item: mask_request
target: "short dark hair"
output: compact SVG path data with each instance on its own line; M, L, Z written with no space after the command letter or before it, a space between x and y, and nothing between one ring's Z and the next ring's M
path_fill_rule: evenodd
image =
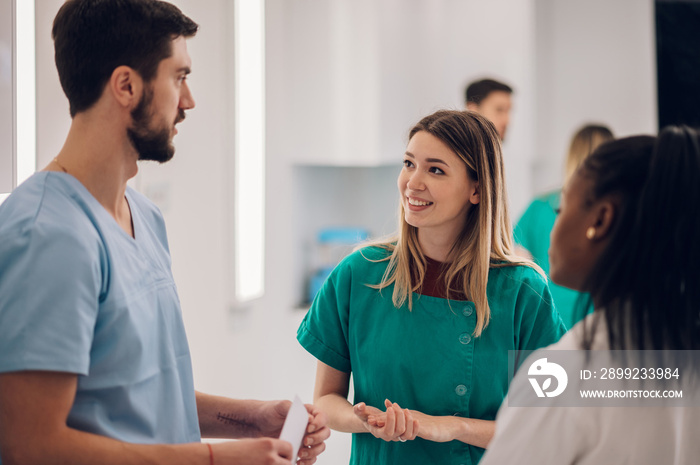
M512 95L513 89L506 84L492 79L483 79L471 83L466 87L465 94L465 103L472 103L479 105L491 92L498 91L502 91Z
M60 9L54 20L52 32L55 50L55 60L62 87L69 101L71 117L88 109L98 100L114 69L123 65L134 68L147 83L155 76L160 62L172 54L172 40L178 37L193 37L199 26L173 5L159 0L68 0Z
M700 306L700 266L700 242L696 239L700 227L700 136L699 132L688 127L667 127L657 137L638 136L605 143L586 159L580 169L581 174L592 180L591 198L596 199L610 195L618 198L617 214L610 241L584 285L598 308L605 309L604 315L609 331L610 349L700 350L700 326L697 319ZM584 347L591 348L593 332L584 339Z

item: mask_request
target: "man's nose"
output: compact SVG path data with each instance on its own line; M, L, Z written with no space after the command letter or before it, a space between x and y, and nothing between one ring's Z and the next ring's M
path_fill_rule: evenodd
M180 99L180 108L187 110L191 109L195 107L195 102L191 91L185 80L182 87Z

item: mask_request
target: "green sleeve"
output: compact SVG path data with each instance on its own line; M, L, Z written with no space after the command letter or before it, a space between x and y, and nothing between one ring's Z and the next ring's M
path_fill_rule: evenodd
M558 207L559 195L555 192L536 198L529 206L515 226L514 231L515 242L529 252L535 262L547 273L549 269L549 261L548 254L550 243L550 235L556 219L555 209Z
M351 269L346 260L338 265L325 282L317 294L310 309L298 329L297 339L302 346L320 361L340 371L351 372L351 367L348 340L349 303L352 275Z
M516 346L520 351L532 351L553 344L559 340L566 330L558 311L556 309L546 279L533 270L528 268L527 275L523 280L518 297L516 321L519 325L518 332L518 340Z
M528 250L532 247L531 232L534 226L538 225L538 212L540 208L538 200L533 200L525 211L515 225L514 230L514 239L516 243Z

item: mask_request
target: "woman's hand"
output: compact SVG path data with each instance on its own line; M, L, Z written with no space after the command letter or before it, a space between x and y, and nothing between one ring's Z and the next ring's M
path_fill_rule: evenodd
M495 430L495 421L467 418L456 416L433 416L414 410L408 411L415 423L413 432L416 437L435 442L447 442L456 440L483 448L487 448L488 444L493 437ZM379 415L375 415L372 424L379 428L385 425L386 420ZM387 401L387 413L392 402Z
M456 439L457 435L455 429L460 426L459 421L456 417L434 416L428 415L415 410L405 410L406 415L410 415L415 422L415 426L413 430L414 436L420 437L424 439L436 442L447 442ZM389 413L391 410L395 411L399 404L392 404L388 399L385 403L387 407L387 413L383 415L370 415L369 423L378 428L386 428L389 423ZM453 417L455 421L451 421Z
M354 406L354 413L360 419L367 430L376 437L388 441L399 441L403 442L415 439L418 428L418 421L413 417L412 412L407 409L403 409L397 404L388 400L385 400L386 411L382 411L376 407L368 406L362 402Z

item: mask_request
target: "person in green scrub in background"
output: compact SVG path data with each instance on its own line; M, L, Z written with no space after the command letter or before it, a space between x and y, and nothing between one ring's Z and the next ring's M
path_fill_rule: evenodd
M297 339L318 361L314 398L316 406L327 413L331 429L353 433L351 464L472 464L479 461L495 430L494 417L506 393L514 368L509 368L509 351L533 350L557 341L566 330L553 304L544 273L537 265L514 254L499 136L491 122L473 111L439 111L422 119L411 131L398 180L400 199L399 231L392 238L363 246L344 259L327 278L299 328ZM354 391L353 405L348 400L351 374Z
M531 259L544 270L549 278L549 260L550 234L553 228L559 207L561 192L560 188L536 197L530 204L516 224L514 232L515 241L518 246L518 253ZM565 182L570 178L586 157L592 153L599 145L614 138L613 134L608 127L598 124L587 124L580 128L574 135L571 141L566 162ZM579 292L556 284L549 280L549 286L555 305L566 327L571 329L587 312L576 312L575 308L581 296ZM585 300L581 300L581 304L585 306ZM587 313L593 310L591 306Z

